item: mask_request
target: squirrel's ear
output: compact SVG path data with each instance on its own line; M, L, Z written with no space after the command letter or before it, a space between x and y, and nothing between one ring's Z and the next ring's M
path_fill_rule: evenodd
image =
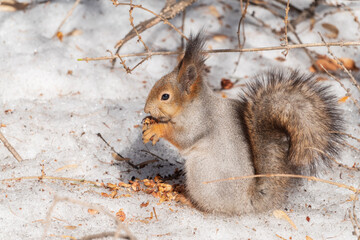
M195 82L198 76L196 68L197 67L193 64L189 64L191 65L184 66L184 69L182 74L179 79L179 81L181 85L183 90L187 92L189 95L191 85Z
M196 80L201 74L204 67L205 58L202 52L205 43L205 39L201 30L195 37L191 34L187 43L185 53L183 58L178 66L178 80L184 91L186 91L189 95L190 88L195 82Z

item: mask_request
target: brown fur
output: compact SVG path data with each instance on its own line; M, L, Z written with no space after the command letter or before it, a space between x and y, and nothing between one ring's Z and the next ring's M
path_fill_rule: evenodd
M303 174L315 174L317 165L323 163L329 166L328 156L336 156L340 137L336 132L340 131L342 122L335 97L329 94L329 89L314 80L311 75L302 75L297 72L284 73L280 71L271 71L256 77L247 87L239 100L222 99L215 95L203 79L202 74L205 58L201 53L204 43L203 36L190 37L184 57L176 68L157 82L151 91L146 102L145 111L158 120L155 124L144 126L144 143L152 140L154 145L160 138L164 138L177 147L186 159L185 167L187 176L186 185L192 201L200 209L210 212L221 212L231 214L238 214L262 211L280 206L285 200L287 191L294 186L295 180L290 178L259 178L241 181L230 181L205 185L204 181L245 175L274 173ZM170 94L170 98L165 101L160 98L165 93Z

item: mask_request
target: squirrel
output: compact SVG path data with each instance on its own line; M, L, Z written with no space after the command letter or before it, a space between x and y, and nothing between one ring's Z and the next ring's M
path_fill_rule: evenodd
M207 181L260 174L315 174L319 164L330 166L330 158L338 155L341 138L339 133L343 121L335 96L329 93L329 86L324 86L315 80L312 75L301 74L297 71L285 71L273 70L257 76L249 83L238 99L223 98L214 93L205 80L203 74L206 59L202 52L205 42L203 34L199 33L195 36L191 35L187 44L184 56L174 70L157 81L149 93L144 110L149 115L143 119L143 140L145 144L151 140L154 145L161 137L174 145L185 159L185 188L191 201L196 208L205 212L215 212L227 214L241 214L261 212L280 207L286 200L288 191L295 187L297 179L284 177L252 178L203 184Z

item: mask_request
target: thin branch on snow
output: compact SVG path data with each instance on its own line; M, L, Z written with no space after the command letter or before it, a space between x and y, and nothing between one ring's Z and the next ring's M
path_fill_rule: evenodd
M112 232L115 239L122 238L133 240L137 239L136 238L126 226L115 216L101 206L99 205L92 204L74 199L69 198L67 197L63 197L55 196L52 204L48 211L46 216L46 220L43 234L42 239L45 239L49 227L51 222L51 215L54 210L55 206L60 202L68 202L89 208L93 209L104 214L108 216L114 220L117 226L117 230L114 232ZM81 239L94 239L94 237L90 238L88 237L90 236L86 236ZM125 234L122 234L121 231L125 232Z
M322 179L313 176L309 176L290 174L261 174L257 175L252 175L246 176L232 177L223 179L219 179L203 182L203 184L209 184L219 182L229 181L240 180L255 178L262 178L277 177L298 178L302 179L306 179L310 181L316 181L329 184L332 185L342 188L344 188L356 193L360 191L360 189L355 188L355 187L344 184Z
M7 140L4 135L3 135L0 130L0 141L3 142L4 145L10 152L15 158L18 162L22 162L24 160L21 157L14 148Z
M318 33L320 36L323 43L327 45L326 46L328 50L328 52L333 58L337 63L339 65L340 65L350 78L353 84L359 91L360 93L360 86L357 82L353 76L350 72L338 58L334 55L330 49L330 45L327 43L325 41L323 37L319 31Z
M82 0L76 0L72 7L69 11L66 16L58 27L54 35L53 34L53 38L57 36L57 35L60 31L61 28L69 17L71 16L74 10L80 2Z
M335 46L343 47L346 46L360 46L360 41L343 42L342 42L319 43L312 43L296 44L288 45L287 47L281 46L261 47L257 48L235 49L221 49L207 50L202 52L206 54L213 53L226 53L247 52L251 52L272 51L277 50L292 49L312 47ZM149 53L145 52L141 53L127 54L107 56L101 57L92 58L86 57L77 60L79 61L87 61L108 60L112 60L119 57L123 58L130 57L149 56L164 55L177 55L185 53L181 51L160 51L158 52L153 52Z

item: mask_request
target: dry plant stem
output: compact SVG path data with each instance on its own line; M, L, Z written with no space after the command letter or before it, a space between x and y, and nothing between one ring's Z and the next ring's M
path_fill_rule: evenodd
M220 179L203 182L203 184L209 184L219 182L248 179L257 178L281 177L294 178L307 179L310 181L316 181L325 183L336 186L342 188L344 188L356 193L360 191L360 189L355 188L355 187L335 182L311 176L298 175L292 174L261 174L257 175L253 175L236 177L232 177L224 179Z
M359 196L359 192L357 192L354 197L352 209L352 212L349 208L349 216L354 229L354 233L357 237L358 240L360 240L360 225L357 218L356 211L356 201L357 201Z
M59 32L61 28L69 17L71 16L74 10L80 2L82 0L76 0L72 7L69 11L66 16L61 23L57 29L54 35L53 34L53 38L56 37L57 33Z
M58 180L68 182L68 181L73 182L77 182L87 184L91 184L97 187L102 187L103 185L102 183L91 181L86 180L82 179L78 179L62 177L48 176L45 175L41 176L31 176L12 178L0 180L2 182L14 181L29 180L42 180L46 179L51 180Z
M100 133L97 133L97 136L109 147L110 147L111 150L120 157L120 158L125 159L122 155L115 150L114 147L113 147L104 139ZM136 169L138 169L138 167L130 162L131 161L126 161L130 166Z
M138 32L133 22L134 18L133 18L132 14L134 7L133 3L132 5L132 0L130 0L130 5L129 16L129 20L132 27L138 37L139 41L142 43L144 47L147 52L151 52L150 51L148 47L142 39L142 38Z
M192 4L196 0L188 0L186 1L184 0L169 8L163 10L167 10L168 11L161 12L160 15L146 8L145 8L141 5L135 5L128 3L118 3L117 1L113 1L114 6L124 5L131 6L135 8L139 8L148 12L156 16L156 17L151 19L150 23L149 20L141 23L134 28L138 31L137 33L132 31L129 32L125 37L125 38L118 42L115 46L115 48L119 48L126 42L131 39L138 34L155 25L161 21L173 28L176 31L184 38L188 40L186 36L177 28L167 20L173 18L176 14L182 11L187 7Z
M117 233L115 232L105 232L97 234L96 234L85 236L79 239L82 240L91 240L95 239L104 238L115 237L113 236ZM129 237L126 235L121 234L119 237L120 238L125 238L125 239Z
M360 142L360 139L355 137L350 134L342 132L339 132L333 131L329 133L335 133L339 134L344 135L357 141Z
M289 4L290 4L290 0L288 0L287 3L287 5L285 11L285 16L284 21L285 25L284 32L285 36L284 39L285 43L284 45L286 48L289 44L288 43L287 28L288 30L288 13L290 9ZM286 57L289 51L289 49L287 48L281 53Z
M249 5L249 0L247 0L245 7L243 9L243 2L244 1L240 0L240 6L242 14L238 24L237 34L238 44L238 49L242 49L244 46L246 41L245 28L244 20L245 20L247 12L247 9ZM239 65L241 57L243 52L240 52L238 58L236 66L234 70L234 74L235 73ZM242 33L243 38L243 42L241 45L240 35L241 25L243 30Z
M355 146L352 145L346 142L345 142L341 145L346 146L355 151L356 151L360 152L360 149L355 147Z
M19 154L17 152L7 140L4 135L3 135L0 130L0 141L3 142L4 145L10 152L18 162L24 161L23 160Z
M323 67L324 66L320 64L321 68L333 79L339 83L341 87L345 90L347 94L354 103L360 111L360 105L357 100L353 97L349 91L351 90L349 89L347 89L341 81L336 77L330 73L329 72L328 70Z
M359 91L360 91L360 86L357 82L353 76L350 72L338 58L334 55L330 49L330 47L325 41L323 37L319 31L318 33L320 36L323 43L325 43L328 50L328 52L333 58L337 63L337 64L341 66L346 73L347 73L351 80L354 86L356 86Z
M341 167L345 168L349 170L351 170L360 171L360 168L358 167L350 167L344 164L339 162L334 158L329 155L323 151L319 149L311 147L306 148L309 149L311 149L319 152L325 155L330 159Z
M64 197L54 196L54 201L49 210L46 217L46 228L44 229L44 233L42 239L45 239L47 232L47 228L49 227L50 223L51 215L57 203L62 202L68 202L82 206L96 210L103 213L111 218L116 222L117 226L117 231L113 233L115 234L112 236L119 238L120 236L120 231L124 231L127 235L121 235L121 237L126 238L131 240L135 240L136 238L126 226L108 211L106 210L102 207L98 205L92 204L74 199L68 198L69 197Z
M236 49L221 49L207 50L202 52L206 54L213 53L225 53L248 52L252 52L269 51L289 49L307 48L312 47L322 47L327 45L330 46L337 46L341 47L348 46L360 46L360 42L353 41L355 42L331 42L326 44L324 43L310 43L298 44L288 45L287 47L281 46L262 47L258 48ZM117 55L101 57L91 58L87 57L77 60L80 61L87 61L108 60L112 60L119 57L123 58L128 57L150 56L163 55L178 55L184 53L181 51L161 51L157 52L145 53L147 52L130 54Z

